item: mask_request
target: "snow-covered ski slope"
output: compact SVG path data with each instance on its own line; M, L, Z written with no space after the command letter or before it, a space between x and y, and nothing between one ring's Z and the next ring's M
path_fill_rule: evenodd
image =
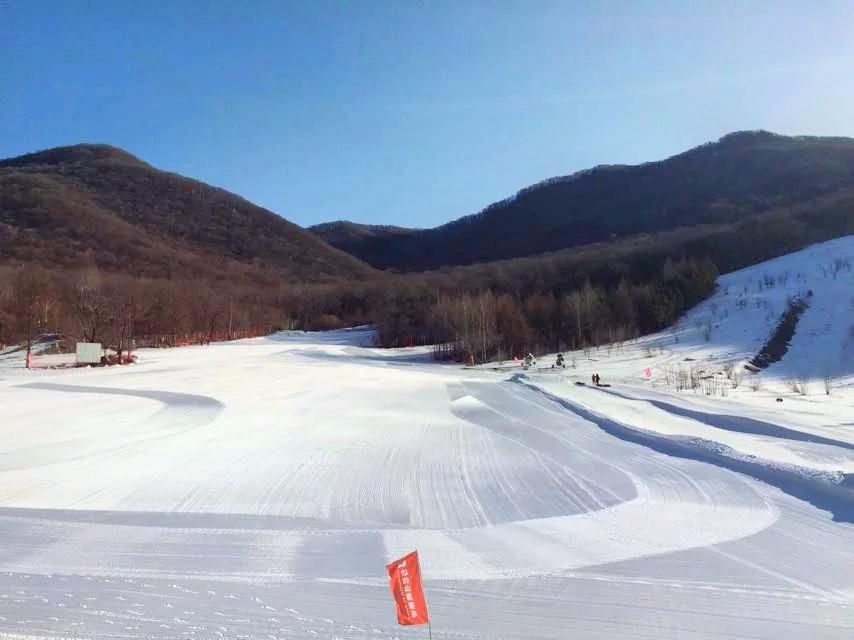
M426 350L381 351L369 348L368 330L316 334L292 333L232 343L140 352L140 364L125 367L27 372L10 365L0 369L0 637L121 638L423 638L426 630L396 626L383 565L415 547L421 555L435 638L774 638L854 638L854 518L849 470L854 459L854 418L820 424L812 413L792 415L770 401L750 407L731 399L698 399L634 385L597 389L572 385L574 371L496 372L433 364ZM758 455L726 455L732 438ZM778 463L780 459L800 462L799 472Z
M599 373L603 383L615 385L610 389L572 388L571 399L637 430L676 439L696 450L714 451L728 463L754 461L782 472L831 479L838 484L854 471L854 461L849 453L854 437L854 235L821 244L720 277L717 292L666 331L623 344L566 354L567 369L553 370L554 356L543 357L528 376L541 388L563 398L568 394L567 382L589 382L593 373ZM748 373L743 365L759 352L776 329L780 316L794 298L808 301L783 358L757 374ZM675 378L692 370L718 381L717 387L726 387L726 397L708 397L702 388L676 393ZM725 378L728 367L739 382L736 388ZM667 413L666 421L659 418L662 410Z
M854 260L854 241L844 238L723 277L717 294L695 309L673 329L624 345L568 355L568 369L552 369L549 356L528 372L433 364L426 349L376 350L367 329L322 333L284 333L269 338L167 350L142 350L137 366L92 369L24 371L21 352L9 351L0 361L0 638L422 638L426 630L397 627L383 570L389 559L419 549L436 639L491 638L715 638L854 638L854 369L851 364L852 276L844 262ZM785 358L761 373L762 388L751 389L748 376L724 398L666 388L666 373L680 367L714 368L753 356L773 329L789 297L808 294L810 299ZM791 378L811 378L808 396L790 390ZM596 371L611 388L580 386ZM831 371L833 390L827 397L821 379Z
M788 381L801 378L811 379L813 396L824 392L822 378L831 376L835 388L854 386L854 236L846 236L734 272L722 275L714 295L690 311L674 326L663 332L617 347L598 349L591 359L622 380L645 381L644 370L649 366L655 375L653 381L661 381L666 370L677 366L743 364L759 352L773 331L791 299L804 299L809 305L799 320L788 353L758 376L773 389L788 390ZM589 365L588 354L575 354L577 367ZM547 357L542 363L552 363Z
M788 299L801 298L810 305L799 321L789 350L783 359L762 373L768 378L815 378L854 379L854 236L846 236L735 272L723 275L719 280L719 289L713 297L687 314L674 333L696 348L696 356L719 360L749 358L760 350L766 338L772 333L781 314L785 311ZM707 338L706 329L712 327Z

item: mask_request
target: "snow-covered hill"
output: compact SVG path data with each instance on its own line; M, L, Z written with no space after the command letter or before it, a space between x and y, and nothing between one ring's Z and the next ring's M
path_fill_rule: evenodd
M690 311L674 326L662 332L622 344L609 345L586 351L565 354L571 373L583 380L596 371L607 381L650 383L652 387L676 390L675 373L695 370L704 375L722 373L735 378L739 386L727 385L727 396L744 396L748 392L816 398L826 394L825 381L829 382L834 401L854 396L854 235L821 244L720 277L718 288L714 295ZM748 373L744 367L774 334L782 315L792 300L803 300L807 306L796 325L787 351L781 359L758 373ZM539 369L550 367L555 361L553 355L540 358ZM794 382L806 388L794 393Z
M688 313L674 330L658 338L657 344L700 360L718 363L734 360L741 362L757 354L774 330L791 299L802 299L809 305L797 325L788 353L760 375L768 379L812 378L819 379L829 375L837 380L854 376L854 236L848 236L821 244L720 277L718 289L714 296Z

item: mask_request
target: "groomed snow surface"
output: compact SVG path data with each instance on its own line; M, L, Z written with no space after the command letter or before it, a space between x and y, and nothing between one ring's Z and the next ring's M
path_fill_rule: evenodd
M788 357L761 374L766 383L756 392L743 383L725 399L666 389L664 370L686 360L708 366L753 355L777 320L762 310L761 321L735 296L745 280L781 264L770 263L723 277L719 294L690 313L677 329L627 345L569 355L576 368L554 370L548 357L531 371L470 369L431 363L428 349L376 350L366 329L315 334L285 333L268 338L139 353L138 365L111 368L23 371L10 356L0 369L0 637L117 638L425 638L427 629L397 627L383 565L416 547L421 555L434 638L679 638L854 638L854 409L851 366L844 347L823 346L850 325L851 274L823 278L809 270L797 284L814 290ZM811 347L825 356L810 376L834 366L834 393L826 397L817 377L807 397L788 390L789 367L807 368ZM815 269L830 252L854 253L849 238L813 248ZM611 388L579 386L596 370ZM698 318L716 317L708 342Z

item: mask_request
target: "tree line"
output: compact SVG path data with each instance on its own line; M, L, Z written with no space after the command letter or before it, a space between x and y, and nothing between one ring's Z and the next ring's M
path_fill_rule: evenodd
M60 333L72 348L73 342L100 342L120 355L138 346L172 346L190 341L205 342L248 335L261 335L283 329L329 329L360 323L375 323L378 346L443 345L436 353L442 357L483 361L523 355L528 352L581 348L604 342L621 341L664 326L712 291L717 270L709 260L666 260L657 279L641 284L622 279L612 288L586 280L581 287L561 293L550 290L533 290L527 296L501 290L501 286L472 290L436 287L435 277L386 276L370 283L290 286L274 291L225 286L218 288L191 281L134 278L126 275L102 273L94 267L76 271L52 271L35 265L0 269L0 343L30 344L44 333Z
M173 346L191 341L201 342L250 335L261 335L283 328L281 309L285 305L275 290L263 292L230 284L221 286L195 281L138 278L122 274L101 273L95 266L78 270L51 270L34 265L0 268L0 344L22 344L28 348L43 334L60 334L71 349L74 342L100 342L120 355L137 346Z
M621 342L662 328L672 323L685 311L709 295L714 290L717 269L712 261L689 259L665 260L657 276L642 283L622 278L613 287L587 280L578 288L534 290L525 295L501 291L500 287L470 292L447 293L424 286L399 292L376 314L377 336L380 344L386 346L406 346L416 344L435 344L437 357L482 362L522 357L529 352L537 353L581 349L605 343Z

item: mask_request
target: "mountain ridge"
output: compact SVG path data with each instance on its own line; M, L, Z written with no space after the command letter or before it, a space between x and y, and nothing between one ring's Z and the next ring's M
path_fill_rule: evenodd
M6 158L0 160L0 167L21 167L43 165L48 166L52 165L111 160L150 168L154 167L138 157L119 147L105 143L79 143L72 145L66 145L40 150Z
M854 139L841 137L789 136L759 130L734 132L664 159L633 165L603 165L543 180L479 211L432 228L393 234L345 234L346 225L339 222L334 235L322 225L309 228L323 238L378 268L406 271L416 271L528 256L641 233L651 233L680 226L738 221L766 210L805 201L854 184Z
M368 277L374 270L353 256L326 244L323 240L282 217L224 189L154 167L123 150L113 146L87 143L50 149L0 160L0 261L44 264L51 267L79 267L81 254L89 254L97 265L107 271L159 277L210 275L227 270L247 272L273 272L286 279L317 281Z

